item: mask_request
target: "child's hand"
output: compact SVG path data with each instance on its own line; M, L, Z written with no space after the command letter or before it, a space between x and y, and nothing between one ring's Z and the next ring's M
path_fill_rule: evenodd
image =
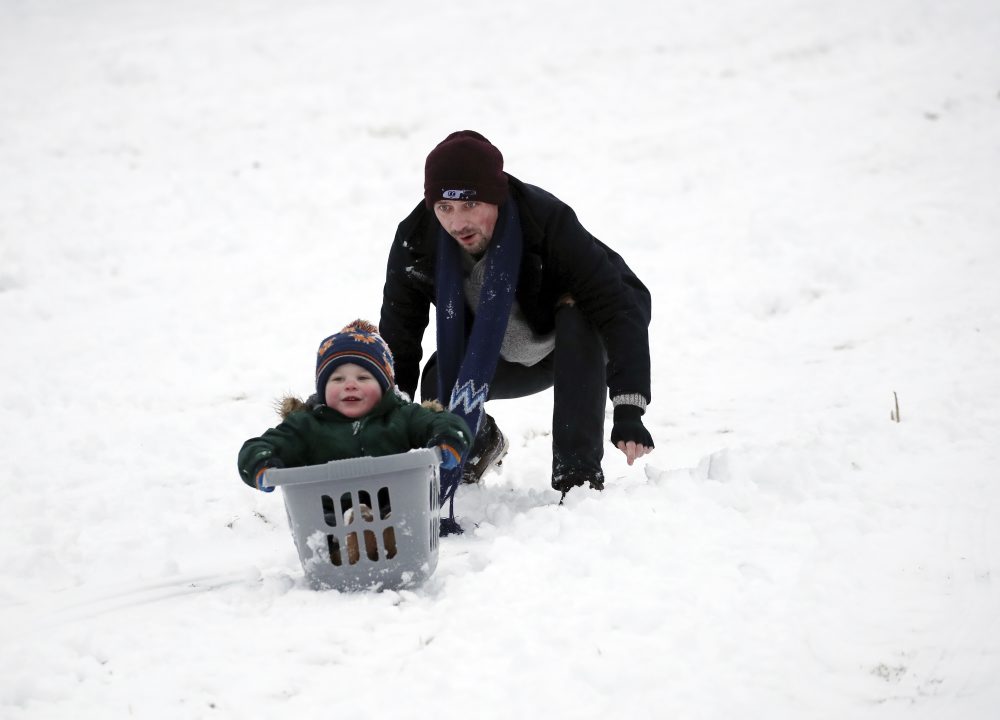
M274 486L266 484L265 474L268 469L275 468L284 468L284 463L278 458L272 457L264 460L254 475L254 480L256 488L264 492L273 492Z
M441 460L440 464L442 469L449 470L457 468L461 461L461 457L460 453L447 443L442 443L438 445L441 453Z

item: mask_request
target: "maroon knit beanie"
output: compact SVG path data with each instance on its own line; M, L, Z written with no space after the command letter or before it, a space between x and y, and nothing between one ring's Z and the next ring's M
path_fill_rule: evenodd
M503 171L503 158L501 152L483 136L475 131L465 130L452 133L434 148L426 159L424 192L426 205L431 208L437 200L472 200L501 205L508 193L507 179Z

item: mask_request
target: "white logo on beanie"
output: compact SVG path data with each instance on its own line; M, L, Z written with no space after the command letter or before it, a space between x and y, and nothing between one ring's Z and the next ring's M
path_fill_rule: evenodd
M473 189L443 189L441 193L443 199L450 200L471 200L475 198L477 194L477 191Z

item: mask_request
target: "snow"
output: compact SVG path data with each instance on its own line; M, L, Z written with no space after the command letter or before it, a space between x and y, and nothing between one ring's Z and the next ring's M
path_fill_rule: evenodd
M0 5L0 428L6 492L0 510L0 718L427 717L994 718L1000 714L1000 476L1000 243L1000 83L996 71L1000 18L995 2L778 0L467 3L439 8L397 0L370 3L74 0L9 0ZM658 447L631 467L608 445L606 491L574 491L561 508L549 486L551 393L489 407L513 443L503 473L458 493L457 513L467 533L442 540L437 573L416 590L352 594L307 589L280 497L244 487L234 467L239 444L276 422L271 402L285 392L308 394L317 342L357 316L377 320L386 253L396 225L420 199L425 154L451 130L476 128L502 148L510 172L569 201L589 230L620 252L653 290L653 401L645 418Z

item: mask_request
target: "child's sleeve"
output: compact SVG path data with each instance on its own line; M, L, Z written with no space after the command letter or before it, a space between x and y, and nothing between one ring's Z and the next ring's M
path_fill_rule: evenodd
M266 431L262 436L247 440L240 449L238 456L238 469L242 480L248 485L255 488L255 476L259 469L266 464L276 461L288 467L294 467L306 464L305 457L307 446L301 422L297 422L295 416L291 416L279 425Z
M441 408L431 408L421 405L413 404L407 407L410 413L409 426L412 448L432 447L444 444L455 450L461 457L465 456L472 443L471 433L465 421L457 415Z

